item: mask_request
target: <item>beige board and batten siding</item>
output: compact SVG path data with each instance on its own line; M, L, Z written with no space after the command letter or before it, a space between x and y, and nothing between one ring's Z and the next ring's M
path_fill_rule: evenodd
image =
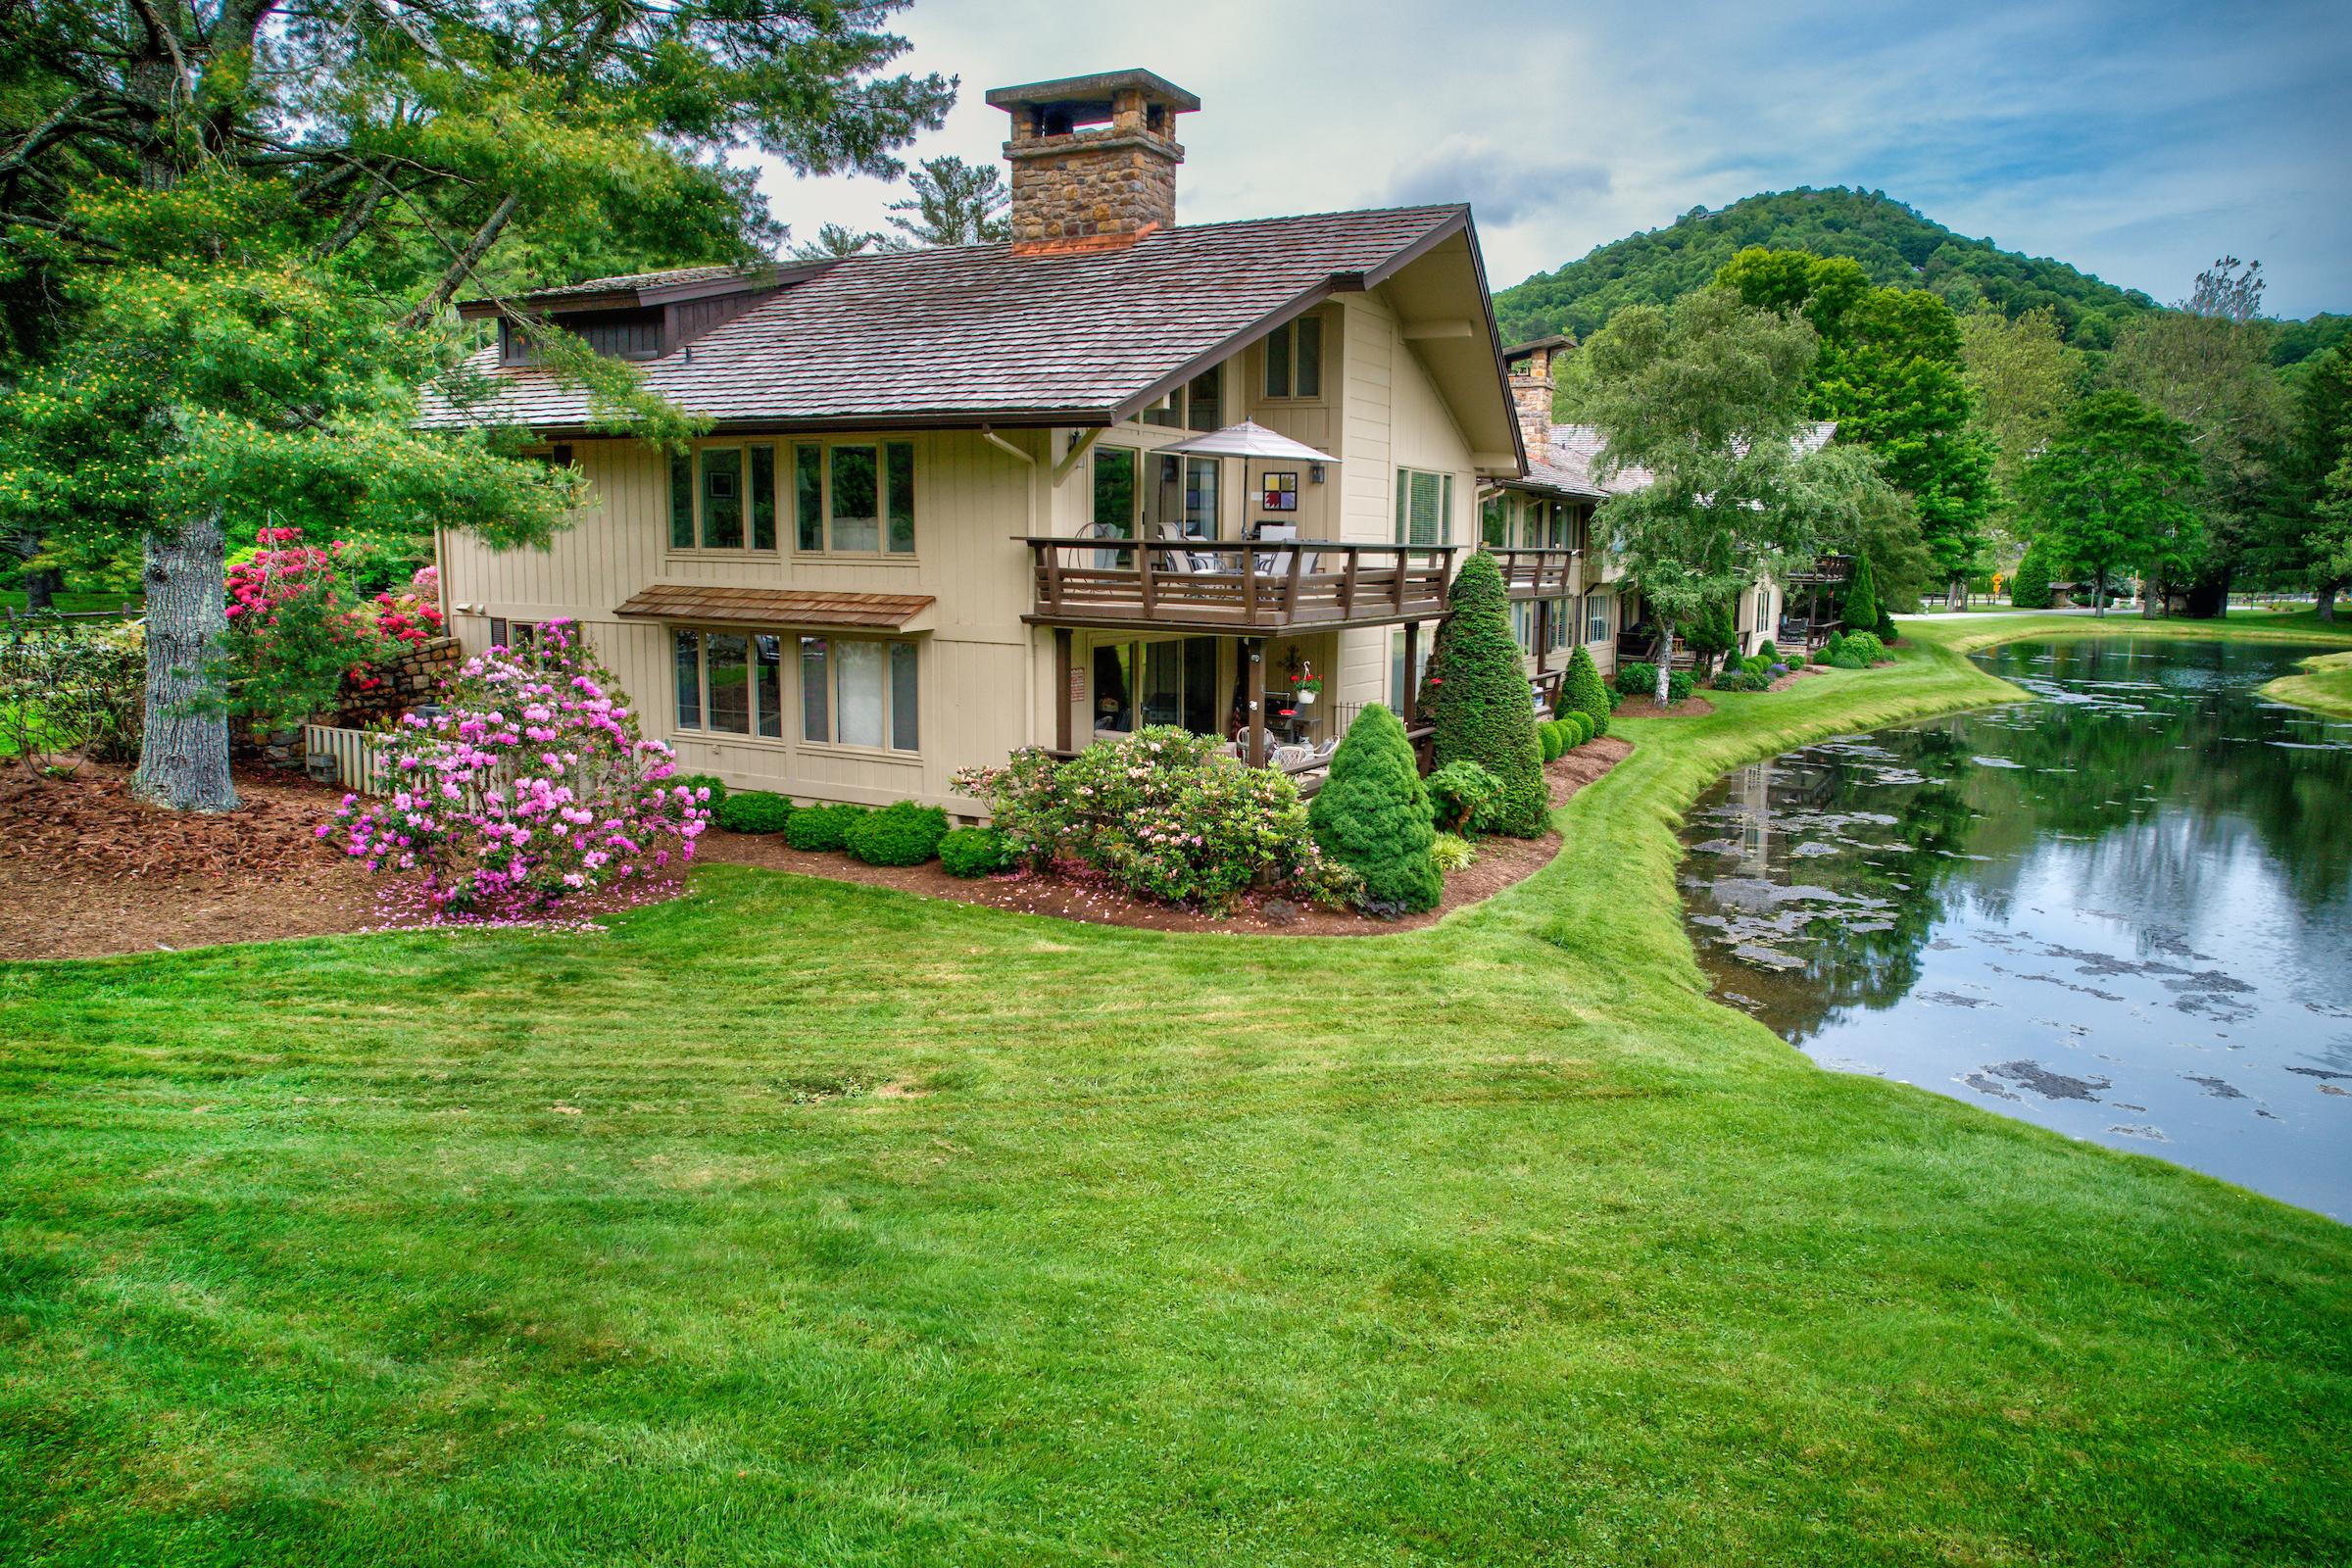
M487 646L493 615L520 623L569 615L583 622L594 648L637 705L645 731L674 746L683 771L716 773L733 784L815 799L880 804L907 798L968 810L952 793L950 778L961 766L998 760L1027 737L1033 676L1028 658L1029 556L1017 538L1030 530L1032 469L970 430L888 434L915 444L915 552L908 558L820 556L795 551L790 513L780 510L778 551L672 550L668 541L668 457L654 447L628 440L583 441L572 449L597 497L546 550L496 551L456 530L442 540L448 603L480 608L455 616L457 633L470 651ZM797 659L786 658L784 738L711 737L676 727L669 625L616 618L613 610L642 588L658 582L932 595L936 603L913 623L918 656L919 750L911 755L800 740ZM846 430L822 439L880 440L882 435ZM731 437L702 443L706 448L742 445Z

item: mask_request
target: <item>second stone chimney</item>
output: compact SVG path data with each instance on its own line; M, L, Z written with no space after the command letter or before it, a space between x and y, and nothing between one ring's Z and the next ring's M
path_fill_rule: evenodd
M1574 338L1556 334L1509 347L1502 351L1521 434L1531 461L1544 461L1549 451L1556 384L1553 372L1553 364L1576 347Z
M1176 168L1185 152L1173 136L1175 116L1199 110L1199 98L1148 71L1128 70L990 90L985 102L1010 114L1012 138L1003 148L1010 166L1010 226L1016 255L1119 248L1174 223Z

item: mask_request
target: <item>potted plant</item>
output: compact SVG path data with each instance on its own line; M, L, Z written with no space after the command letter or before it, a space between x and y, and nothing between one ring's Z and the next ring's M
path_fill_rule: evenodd
M1304 674L1298 680L1295 693L1296 701L1299 706L1313 706L1324 683L1323 678L1310 672Z

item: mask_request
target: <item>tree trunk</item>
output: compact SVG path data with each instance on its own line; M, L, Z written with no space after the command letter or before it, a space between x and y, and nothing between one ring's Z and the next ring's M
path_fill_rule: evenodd
M1661 618L1659 633L1659 655L1656 669L1655 704L1661 709L1667 708L1670 700L1670 675L1674 643L1672 623Z
M28 568L24 575L27 612L43 612L53 609L54 595L62 585L62 574L56 567Z
M238 809L240 803L230 779L227 721L210 693L206 666L218 654L225 629L222 525L219 513L208 513L169 538L149 534L145 543L147 670L141 759L131 786L135 797L168 809L218 812Z
M2141 577L2141 618L2158 618L2162 612L2164 593L2160 580L2153 569Z
M2316 612L2320 620L2330 623L2335 621L2335 599L2338 589L2338 584L2330 582L2320 585L2317 591Z
M1947 589L1946 604L1947 612L1966 611L1968 602L1967 580L1963 575L1954 575L1949 581Z

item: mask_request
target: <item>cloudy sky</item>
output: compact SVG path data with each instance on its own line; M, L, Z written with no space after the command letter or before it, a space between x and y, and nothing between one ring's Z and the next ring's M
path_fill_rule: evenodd
M2073 264L2169 302L2185 294L2197 270L2225 252L2265 263L2275 313L2352 312L2352 3L2291 0L1893 4L1481 0L1193 0L1165 5L1099 0L917 0L896 24L915 45L906 64L961 77L960 106L913 154L999 159L1005 118L981 102L988 87L1128 66L1148 67L1200 96L1204 109L1178 123L1189 157L1179 175L1180 221L1198 221L1439 200L1471 200L1496 288L1690 210L1792 185L1878 187L1958 231ZM826 220L875 228L894 189L877 180L798 178L778 170L764 183L776 216L808 237Z

